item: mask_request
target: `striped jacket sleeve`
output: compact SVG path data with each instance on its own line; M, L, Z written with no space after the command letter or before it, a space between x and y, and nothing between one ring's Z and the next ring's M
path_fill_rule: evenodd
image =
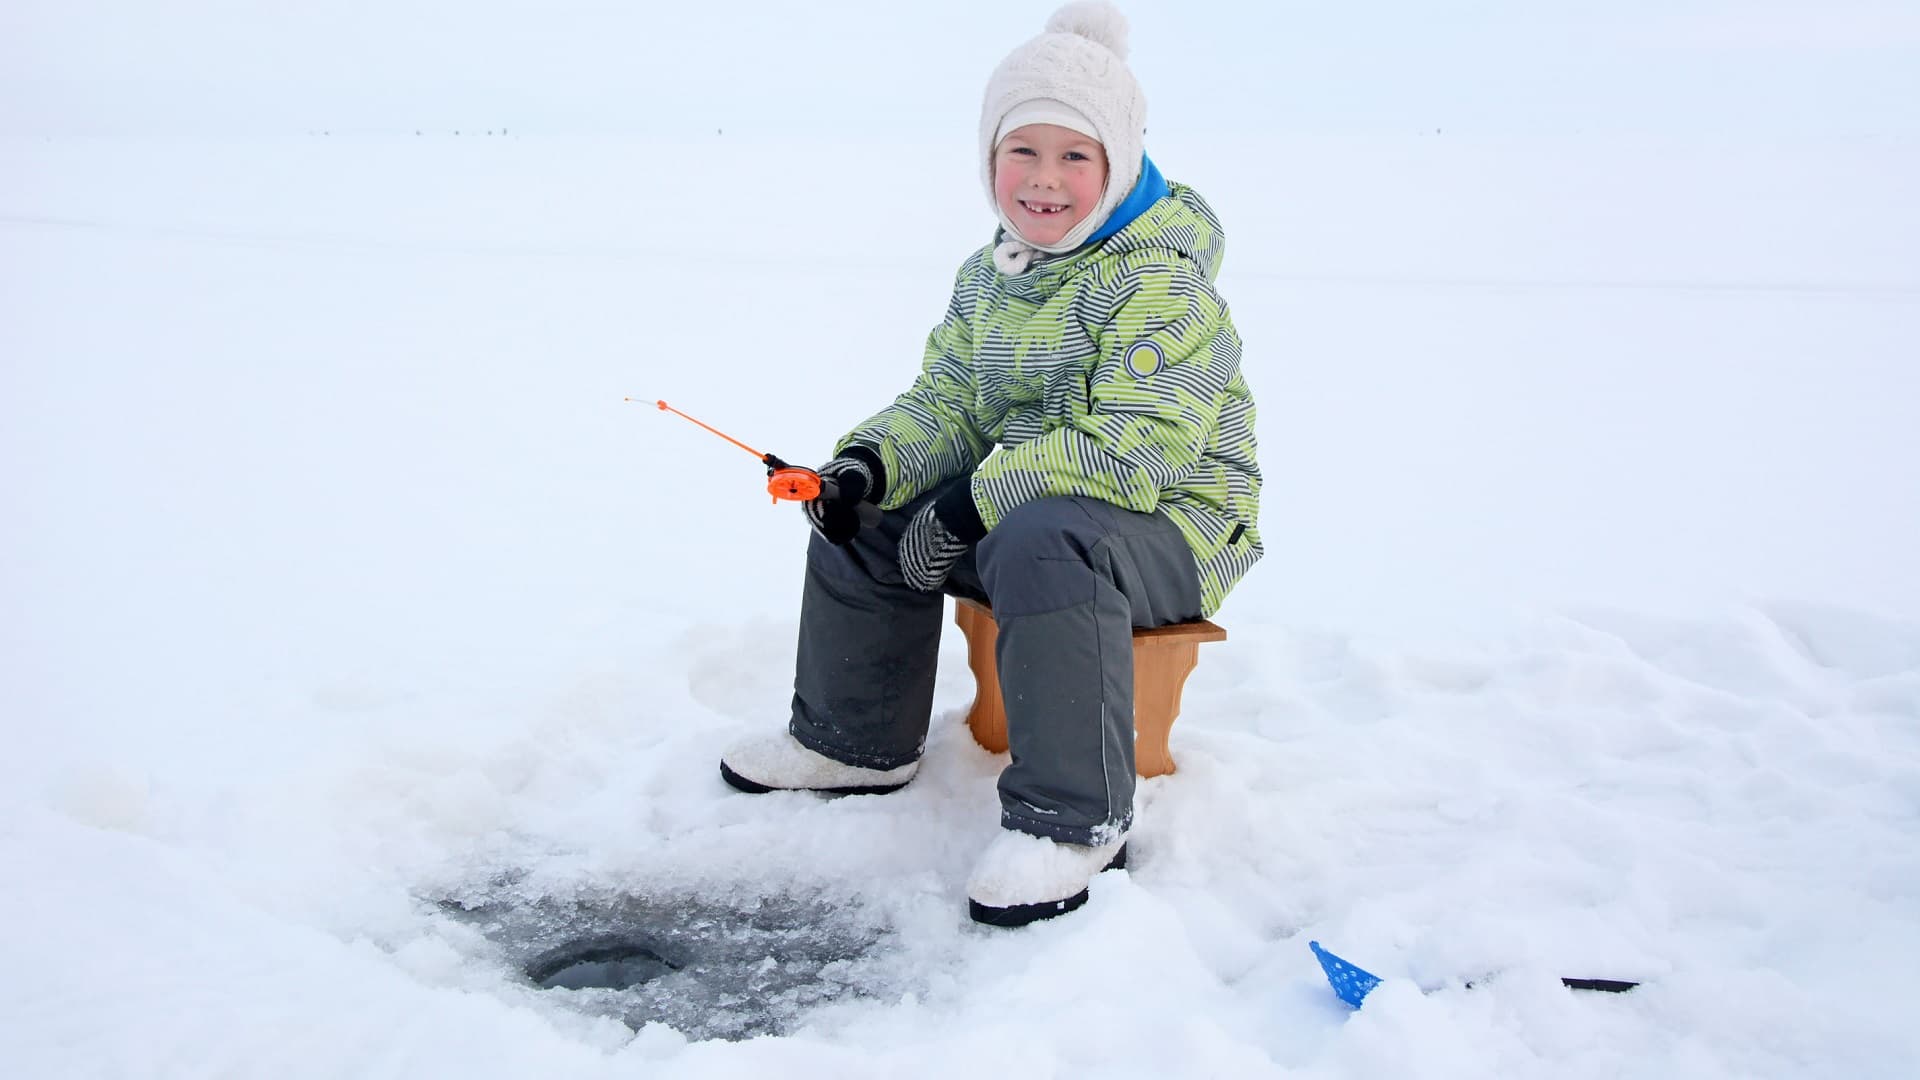
M963 475L977 466L991 446L977 428L970 410L975 392L968 298L972 292L964 285L972 260L962 270L944 320L928 335L921 370L914 383L888 406L859 425L838 442L836 452L856 443L876 450L886 471L882 509L895 509L951 477Z
M1240 351L1225 306L1194 263L1165 253L1142 251L1125 259L1118 273L1089 296L1088 315L1097 352L1088 377L1087 405L1041 436L1004 449L976 470L972 491L983 522L990 530L1009 511L1031 499L1062 495L1091 496L1141 513L1155 510L1164 494L1196 469L1217 425L1227 386L1238 374Z

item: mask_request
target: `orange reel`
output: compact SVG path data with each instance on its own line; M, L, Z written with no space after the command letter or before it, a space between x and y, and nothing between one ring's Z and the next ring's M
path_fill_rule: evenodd
M767 489L774 500L811 501L820 495L822 487L821 477L811 469L782 464L774 465L780 460L769 454L764 459L770 466Z

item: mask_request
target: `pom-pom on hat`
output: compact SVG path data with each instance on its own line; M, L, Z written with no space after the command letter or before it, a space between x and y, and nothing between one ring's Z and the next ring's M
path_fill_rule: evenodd
M1106 187L1096 208L1055 245L1027 247L1052 254L1071 252L1102 225L1139 180L1146 119L1146 99L1125 61L1128 23L1118 9L1103 0L1081 0L1061 6L1048 20L1044 32L1012 51L991 74L984 97L980 125L982 176L989 201L1010 238L1024 239L1000 211L993 190L993 152L1004 133L1027 123L1054 123L1098 138L1106 151L1109 172ZM1054 117L1076 114L1091 126L1092 132ZM1002 261L1002 269L1014 273L1009 261ZM1015 261L1022 270L1030 258Z

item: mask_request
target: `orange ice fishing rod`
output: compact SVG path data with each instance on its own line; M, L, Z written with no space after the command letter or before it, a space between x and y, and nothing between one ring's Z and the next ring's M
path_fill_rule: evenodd
M768 472L767 490L776 503L781 500L806 502L821 496L823 485L831 485L833 481L822 478L815 470L791 465L771 453L763 453L703 422L671 406L663 400L657 400L656 404L659 410L671 412L745 450L766 465ZM627 397L626 401L638 403L638 399ZM830 497L838 492L829 492Z

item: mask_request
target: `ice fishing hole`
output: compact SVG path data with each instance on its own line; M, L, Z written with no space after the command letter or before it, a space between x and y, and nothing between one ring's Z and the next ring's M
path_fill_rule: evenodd
M860 1000L891 1000L924 987L923 956L905 948L887 913L839 890L816 888L762 894L755 888L713 884L710 891L632 892L584 887L558 895L526 887L520 877L503 877L434 901L440 912L480 931L516 977L565 1007L617 1019L635 1030L661 1022L693 1039L738 1039L790 1033L824 1007Z

